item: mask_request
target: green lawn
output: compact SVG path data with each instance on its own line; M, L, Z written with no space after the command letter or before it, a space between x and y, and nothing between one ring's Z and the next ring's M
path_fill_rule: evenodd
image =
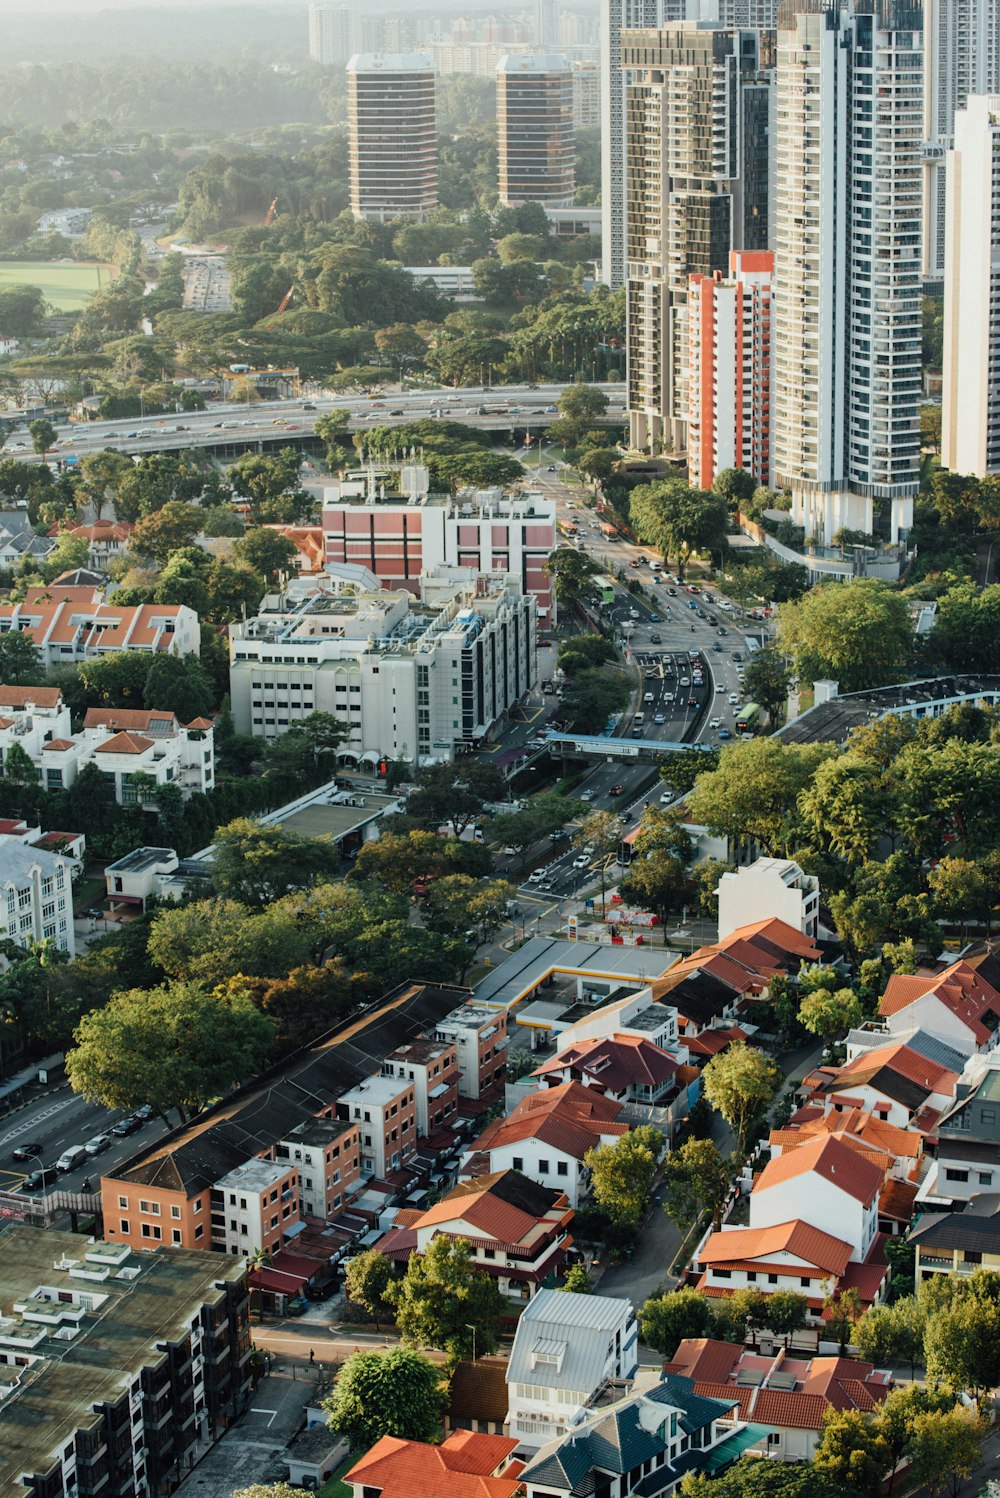
M353 1489L340 1480L344 1474L361 1458L358 1454L353 1455L349 1454L321 1487L317 1490L317 1498L352 1498Z
M111 266L89 262L0 261L0 289L14 285L31 285L40 288L47 302L61 312L74 312L82 309L93 292L110 284L113 272Z

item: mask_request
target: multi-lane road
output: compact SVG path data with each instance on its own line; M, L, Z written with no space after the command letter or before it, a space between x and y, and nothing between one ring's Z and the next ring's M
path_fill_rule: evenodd
M65 1083L39 1092L21 1108L0 1119L0 1191L16 1191L27 1175L44 1168L48 1175L45 1190L53 1189L52 1171L61 1153L100 1135L110 1136L108 1147L58 1178L59 1188L78 1192L87 1179L96 1190L102 1173L135 1154L138 1149L166 1131L162 1120L155 1118L126 1135L115 1135L113 1129L125 1115L87 1102ZM33 1151L30 1159L14 1161L14 1150Z

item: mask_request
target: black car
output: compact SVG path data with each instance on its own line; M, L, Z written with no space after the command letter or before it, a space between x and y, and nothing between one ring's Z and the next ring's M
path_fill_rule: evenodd
M118 1137L126 1137L134 1132L141 1127L141 1121L137 1118L133 1116L125 1116L113 1126L111 1132Z
M30 1194L55 1185L58 1177L58 1172L53 1168L45 1170L34 1170L24 1177L17 1188L21 1193Z
M662 638L660 634L655 632L650 635L650 639L651 643L658 644L662 642Z
M12 1153L12 1157L15 1162L24 1162L33 1158L39 1155L43 1147L43 1142L37 1141L23 1143L15 1148Z

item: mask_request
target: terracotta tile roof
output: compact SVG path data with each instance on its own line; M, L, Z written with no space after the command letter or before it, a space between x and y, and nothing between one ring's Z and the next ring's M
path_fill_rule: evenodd
M832 1135L809 1141L770 1160L762 1172L755 1187L758 1193L814 1173L866 1206L874 1200L883 1182L884 1172L875 1164L850 1148L841 1140Z
M698 1253L698 1263L726 1265L737 1260L758 1260L779 1253L786 1253L828 1274L842 1275L850 1259L852 1245L797 1219L771 1227L760 1229L730 1229L713 1232ZM785 1265L785 1272L799 1274L799 1269Z
M104 707L93 707L86 710L83 728L107 727L113 730L136 731L149 731L152 724L161 722L170 725L176 725L176 718L172 712Z
M53 687L0 685L0 709L22 709L30 703L38 707L58 708L61 698L60 689Z
M692 1054L710 1057L717 1054L736 1041L745 1038L744 1032L735 1027L724 1029L705 1029L698 1035L686 1039L685 1043Z
M208 730L214 727L212 720L203 717L199 717L194 719L185 726L190 730Z
M881 1233L876 1235L865 1263L849 1263L841 1278L840 1285L842 1289L854 1288L858 1290L863 1304L867 1306L875 1303L882 1285L888 1273L888 1266L885 1257L884 1247L888 1235Z
M896 974L890 980L879 1004L879 1012L887 1017L899 1013L924 995L932 994L942 1005L971 1030L979 1044L984 1043L993 1031L983 1023L983 1015L1000 1016L1000 993L970 964L960 959L938 975L927 978L918 974L902 984Z
M143 754L155 747L154 741L136 733L119 732L98 746L95 752L138 755Z
M42 752L55 751L62 751L74 748L76 743L71 739L63 739L54 739L43 745Z
M381 1498L483 1498L511 1498L518 1492L524 1463L512 1461L501 1476L493 1476L509 1459L519 1443L507 1437L463 1431L453 1432L439 1447L388 1437L381 1438L343 1477L345 1482L379 1490Z
M564 1192L540 1186L515 1172L507 1170L458 1185L436 1204L424 1211L412 1229L417 1232L432 1227L444 1228L453 1224L468 1224L472 1231L464 1231L463 1236L515 1246L521 1244L552 1211L568 1206Z
M880 1194L878 1207L879 1215L895 1221L907 1223L912 1219L916 1197L919 1187L915 1184L892 1179L888 1181Z
M664 1372L675 1372L691 1378L698 1383L711 1382L724 1388L743 1352L743 1348L731 1343L708 1338L689 1338L681 1341L672 1358L664 1367Z
M889 1394L890 1377L867 1363L840 1357L816 1357L804 1360L782 1350L774 1357L745 1351L741 1346L701 1339L682 1341L666 1371L680 1373L695 1379L695 1392L704 1397L739 1398L741 1418L774 1427L820 1430L828 1408L872 1410ZM778 1389L769 1381L777 1375L794 1380L794 1387ZM742 1384L736 1382L741 1373L747 1376ZM756 1383L745 1381L753 1373Z
M890 977L878 1007L881 1014L891 1015L906 1007L931 989L936 981L935 975L903 975L895 974Z
M631 1086L657 1087L677 1072L678 1064L669 1053L645 1037L615 1034L610 1036L588 1039L566 1047L533 1072L533 1076L541 1077L557 1074L568 1068L586 1075L598 1086L620 1092Z

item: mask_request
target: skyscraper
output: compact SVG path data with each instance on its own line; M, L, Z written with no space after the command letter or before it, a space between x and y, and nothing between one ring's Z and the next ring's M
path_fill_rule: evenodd
M621 57L630 79L625 89L627 380L631 446L642 449L685 451L688 408L688 355L687 302L690 277L727 271L731 249L765 250L768 244L768 125L771 79L760 67L761 33L674 22L653 31L624 33Z
M1000 94L1000 0L925 0L924 129L926 152L924 171L924 245L923 268L925 279L937 281L944 275L945 245L945 158L952 141L956 111L964 108L969 95Z
M970 97L954 119L954 148L948 153L944 318L942 462L955 473L982 475L1000 473L1000 95Z
M876 505L884 506L892 540L912 525L912 501L918 487L918 402L921 390L921 303L922 41L920 11L907 0L783 0L778 19L775 170L774 461L776 483L792 490L793 519L824 545L843 527L868 533L875 529Z
M559 0L535 0L534 9L534 19L535 45L540 48L550 49L559 45Z
M693 487L710 488L717 473L733 466L747 470L761 486L771 484L772 443L770 422L772 357L771 339L773 254L766 251L731 252L728 275L690 277L688 307L689 366L688 371L688 477Z
M564 56L550 53L520 53L503 56L497 70L499 197L507 205L533 201L552 208L572 206L575 180L575 161L572 72Z
M438 157L435 98L435 73L432 59L424 54L356 54L348 63L348 107L351 208L355 219L408 217L420 219L438 204Z
M328 66L346 63L354 50L354 40L353 13L344 6L337 7L311 4L309 8L309 54L312 61Z

